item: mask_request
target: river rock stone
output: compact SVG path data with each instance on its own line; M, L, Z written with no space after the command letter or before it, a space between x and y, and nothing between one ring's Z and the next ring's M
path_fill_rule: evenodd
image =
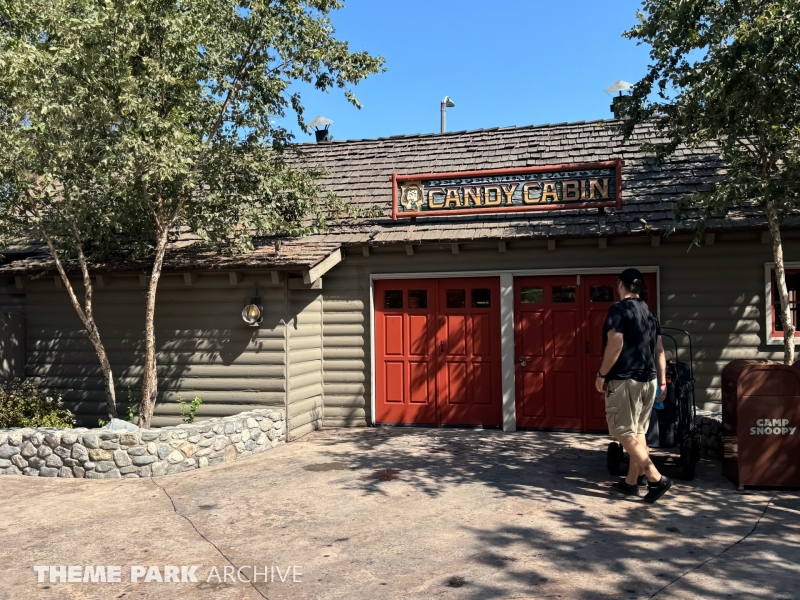
M119 467L125 467L131 465L131 459L128 454L128 453L123 450L116 450L113 454L115 464Z
M58 455L52 454L46 458L45 462L45 466L53 468L58 468L60 469L63 465L63 461Z
M16 446L13 446L6 444L1 446L0 447L0 458L8 459L20 453L20 448Z
M36 455L37 451L36 447L29 441L25 441L20 448L20 452L23 457L28 458L32 457Z
M71 454L72 458L81 462L86 462L89 458L88 451L84 445L75 443L72 447L72 452Z
M113 455L110 451L101 449L92 449L88 451L89 458L94 462L101 461L108 461L113 460Z
M53 451L52 450L49 446L43 444L43 445L39 446L38 448L37 455L41 458L45 458L51 455Z
M133 465L142 466L151 464L157 461L157 458L154 456L150 456L146 455L144 456L134 457L132 460Z

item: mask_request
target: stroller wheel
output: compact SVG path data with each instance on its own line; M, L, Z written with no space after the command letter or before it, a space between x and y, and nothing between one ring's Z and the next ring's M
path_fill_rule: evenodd
M624 452L622 446L616 442L612 442L608 444L607 455L607 465L609 473L613 476L619 476L619 468L623 458Z
M680 463L682 467L683 474L683 478L688 481L692 481L695 476L695 468L699 458L699 453L695 452L693 440L689 440L681 446L680 457Z

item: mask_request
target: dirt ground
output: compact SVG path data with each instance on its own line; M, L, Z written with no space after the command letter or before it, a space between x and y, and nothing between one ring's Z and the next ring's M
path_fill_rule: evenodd
M655 506L611 494L605 463L606 437L560 433L398 429L327 429L263 454L230 464L155 479L99 481L2 476L0 487L0 599L147 598L279 599L332 598L362 599L403 598L481 599L500 598L770 598L800 598L800 493L738 490L722 476L719 462L702 459L693 483L677 481L671 493ZM120 566L120 583L50 582L48 570L39 584L34 566L76 567L75 578L87 575L85 566ZM186 583L162 582L167 566L186 567ZM131 568L143 567L139 582L131 581ZM663 472L678 475L668 464ZM255 566L257 582L249 584Z

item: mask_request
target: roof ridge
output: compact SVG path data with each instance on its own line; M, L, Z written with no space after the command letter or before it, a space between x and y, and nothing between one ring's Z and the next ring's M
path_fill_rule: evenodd
M335 140L319 144L311 141L298 144L301 147L325 147L355 143L372 142L415 138L442 137L473 134L477 133L516 130L527 130L553 128L569 126L587 125L599 123L611 123L616 122L616 119L595 119L595 120L568 122L537 124L518 126L514 125L508 126L499 126L467 130L463 130L441 133L421 133L401 134L389 136L382 136L370 138L360 138L340 140Z

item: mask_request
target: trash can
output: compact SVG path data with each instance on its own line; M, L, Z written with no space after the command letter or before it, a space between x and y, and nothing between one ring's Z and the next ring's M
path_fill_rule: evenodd
M800 487L800 363L790 366L771 361L755 360L734 360L725 367L722 374L722 405L724 454L723 473L742 489L746 486L785 487Z

